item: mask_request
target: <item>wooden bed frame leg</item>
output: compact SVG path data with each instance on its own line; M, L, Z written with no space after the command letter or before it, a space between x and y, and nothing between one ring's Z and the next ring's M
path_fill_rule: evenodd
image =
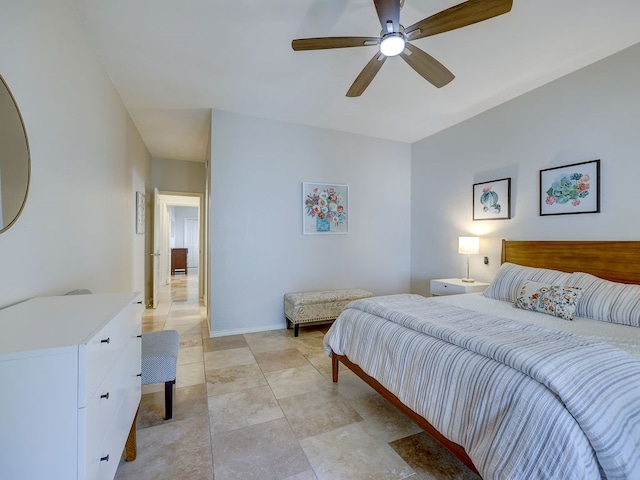
M331 355L332 367L332 379L334 383L338 383L339 362L338 356L332 351Z

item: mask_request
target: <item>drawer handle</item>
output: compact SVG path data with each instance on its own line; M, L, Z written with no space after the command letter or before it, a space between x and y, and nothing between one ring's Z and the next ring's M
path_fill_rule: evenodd
M105 393L107 394L103 394L99 397L102 399L109 399L109 392Z
M137 335L137 338L142 338L142 337L141 333L140 335Z
M107 461L108 463L109 459L109 454L108 454L105 456L100 458L100 461Z
M135 376L140 377L142 376L142 373L140 373Z
M105 338L107 339L103 339L102 338L101 343L104 343L109 344L110 342L110 337Z

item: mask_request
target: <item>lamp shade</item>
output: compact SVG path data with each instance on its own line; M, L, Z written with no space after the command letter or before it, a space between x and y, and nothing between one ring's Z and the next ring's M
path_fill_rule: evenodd
M469 255L474 254L479 254L479 237L459 237L459 243L458 254L465 254Z

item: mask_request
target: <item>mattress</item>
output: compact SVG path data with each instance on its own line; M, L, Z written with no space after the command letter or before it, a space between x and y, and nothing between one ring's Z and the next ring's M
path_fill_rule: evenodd
M580 335L599 340L615 346L640 357L640 328L630 326L604 322L576 316L570 322L559 318L530 311L515 308L510 302L497 301L476 293L476 294L453 295L438 297L438 301L448 304L470 309L542 327Z

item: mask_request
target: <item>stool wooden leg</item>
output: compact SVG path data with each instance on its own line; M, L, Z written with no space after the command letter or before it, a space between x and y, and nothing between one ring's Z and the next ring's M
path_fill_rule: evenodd
M172 418L172 414L173 386L175 384L175 380L165 382L165 419L168 420Z

